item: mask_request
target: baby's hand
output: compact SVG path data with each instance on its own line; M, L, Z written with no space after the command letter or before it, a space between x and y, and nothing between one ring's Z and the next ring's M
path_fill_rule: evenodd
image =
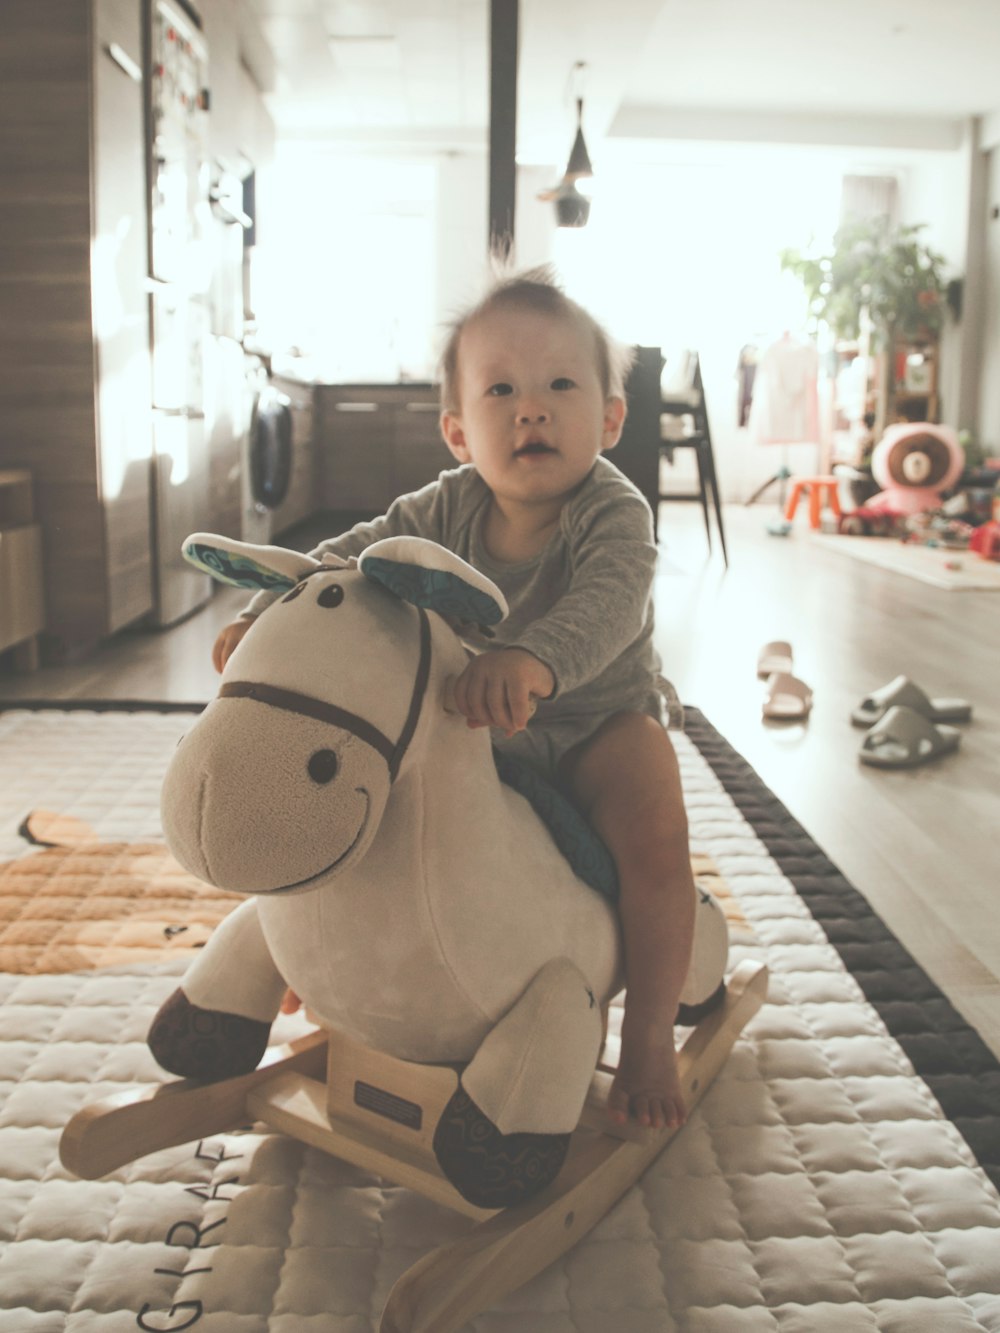
M242 617L222 628L213 646L212 655L213 664L217 672L221 673L231 655L253 624L256 617Z
M555 687L555 678L550 668L528 651L517 648L490 649L473 658L455 682L454 693L454 707L465 716L470 727L494 726L503 730L508 737L525 728L534 710L534 700L550 696Z

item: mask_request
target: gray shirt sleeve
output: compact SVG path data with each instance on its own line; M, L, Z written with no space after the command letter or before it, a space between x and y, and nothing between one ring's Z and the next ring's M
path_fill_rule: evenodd
M548 665L557 679L553 699L596 679L634 642L648 632L651 591L657 556L648 504L626 484L608 495L601 489L578 506L568 505L563 515L573 566L569 588L547 613L527 626L517 637L516 644L528 650Z

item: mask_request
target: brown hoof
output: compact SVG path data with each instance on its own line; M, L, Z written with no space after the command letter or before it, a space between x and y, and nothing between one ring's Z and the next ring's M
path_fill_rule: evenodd
M527 1202L556 1178L565 1160L571 1134L511 1133L504 1136L460 1086L447 1103L436 1128L433 1147L443 1173L466 1200L476 1206L488 1209L503 1209Z
M247 1073L256 1068L266 1049L270 1030L270 1024L233 1014L200 1008L189 1001L179 987L164 1003L153 1020L147 1039L152 1054L162 1068L181 1077L213 1082Z

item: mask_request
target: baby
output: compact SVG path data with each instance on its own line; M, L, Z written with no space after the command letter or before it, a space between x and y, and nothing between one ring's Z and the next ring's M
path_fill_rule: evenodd
M613 1119L655 1126L682 1124L686 1113L676 1066L673 1026L692 951L695 894L677 760L660 718L651 590L656 560L651 514L639 491L602 455L618 442L625 416L624 377L630 358L586 311L563 293L547 268L505 278L453 325L442 361L442 435L459 465L420 490L395 501L386 514L321 544L313 554L357 555L375 539L400 534L420 535L448 547L499 584L511 611L490 640L469 635L478 652L455 683L455 705L472 727L493 727L496 746L534 765L565 791L605 840L618 870L627 987L620 1062L608 1106ZM274 594L260 593L216 641L212 658L219 671Z

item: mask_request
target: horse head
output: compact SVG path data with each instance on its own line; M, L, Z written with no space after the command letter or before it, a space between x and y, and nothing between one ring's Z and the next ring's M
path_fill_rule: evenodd
M455 633L431 619L438 613L451 623L497 624L507 612L500 590L468 564L433 542L407 536L375 542L354 562L328 556L321 561L283 548L253 545L197 533L183 545L186 558L224 583L279 593L227 661L218 695L180 744L166 774L160 802L167 843L184 868L217 887L253 894L289 894L317 889L362 859L377 833L394 783L407 764L424 709L441 710L443 672L460 670L465 654Z

